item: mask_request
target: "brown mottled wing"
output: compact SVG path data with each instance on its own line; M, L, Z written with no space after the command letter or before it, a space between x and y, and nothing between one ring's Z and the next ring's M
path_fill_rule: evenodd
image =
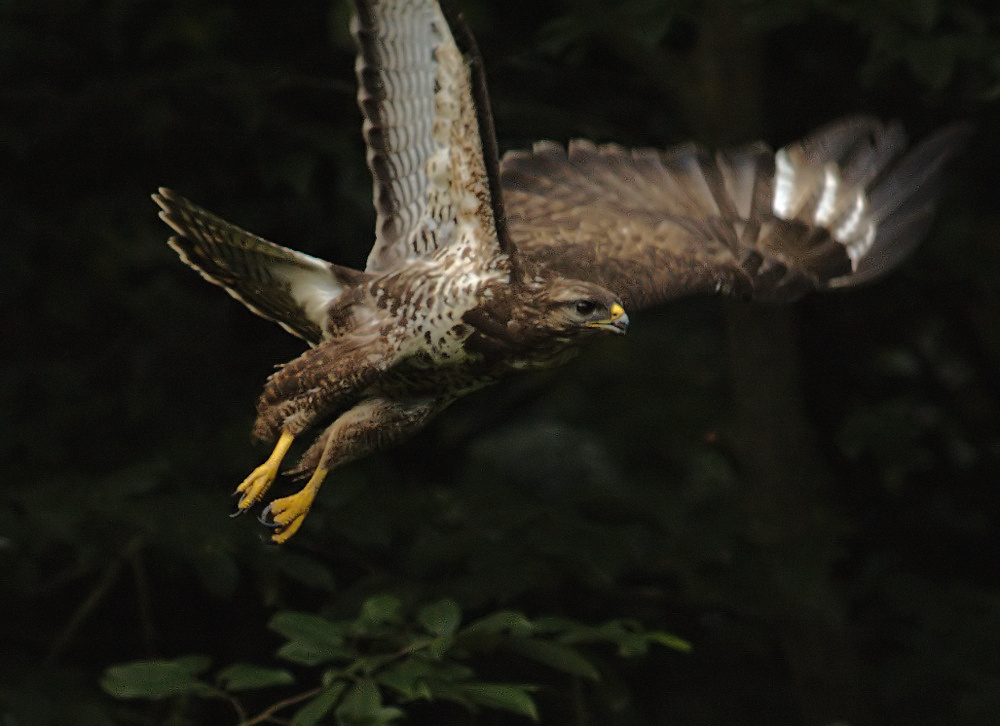
M367 272L380 273L399 268L414 260L430 255L446 245L472 242L476 256L484 261L494 259L504 246L498 239L499 202L496 149L482 72L471 36L458 15L445 14L435 0L356 0L357 12L353 28L359 44L357 71L359 82L359 103L365 119L363 129L368 148L368 162L374 178L374 201L377 213L376 240L367 262Z
M916 245L930 220L942 183L943 169L969 133L966 125L949 126L899 159L905 141L898 127L865 118L849 118L833 124L775 154L762 144L713 155L691 144L663 152L571 141L568 150L550 142L537 143L531 152L510 152L501 161L501 178L510 234L519 254L541 266L544 272L594 281L619 294L631 309L647 307L681 295L727 290L770 301L792 300L812 289L850 285L877 277L897 263Z
M365 275L270 242L228 223L168 189L161 188L152 198L161 208L160 216L177 234L168 241L184 262L196 270L206 279L220 286L254 312L281 325L290 332L315 345L324 337L327 325L327 312L331 303L339 297L347 287L360 281Z

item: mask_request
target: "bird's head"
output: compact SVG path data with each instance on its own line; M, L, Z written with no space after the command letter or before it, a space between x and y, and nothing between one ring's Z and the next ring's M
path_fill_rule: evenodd
M564 280L551 283L542 290L536 301L537 321L548 333L568 338L597 331L607 331L623 335L627 331L629 319L618 296L599 285L583 281Z

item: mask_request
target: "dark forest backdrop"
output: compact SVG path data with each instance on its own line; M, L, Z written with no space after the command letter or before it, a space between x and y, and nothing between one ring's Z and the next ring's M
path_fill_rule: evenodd
M448 597L471 619L505 609L595 623L623 617L688 640L691 653L654 645L644 657L621 660L606 646L582 650L604 675L599 684L503 654L469 662L489 680L544 685L535 695L543 722L585 724L994 724L1000 721L1000 490L1000 206L1000 14L988 0L461 0L484 54L501 149L576 137L661 148L690 138L715 146L762 138L778 146L839 115L861 111L901 120L915 137L958 117L978 123L970 153L958 164L931 238L895 275L871 287L770 310L718 299L684 301L635 317L628 339L602 342L568 368L471 396L408 445L335 472L299 535L281 549L267 546L253 518L229 519L230 491L267 453L249 441L255 397L273 366L300 353L300 343L204 282L176 259L148 194L164 184L259 235L338 262L361 267L372 239L373 215L357 110L347 4L329 0L247 3L230 0L13 0L0 5L0 723L9 726L61 724L237 723L230 706L183 697L156 702L112 700L98 686L106 667L138 659L208 654L217 668L241 660L272 666L281 638L265 626L274 612L294 610L352 619L369 596L392 593L407 612ZM412 723L513 723L523 718L488 709L477 714L435 703L406 707ZM250 693L253 713L297 690Z

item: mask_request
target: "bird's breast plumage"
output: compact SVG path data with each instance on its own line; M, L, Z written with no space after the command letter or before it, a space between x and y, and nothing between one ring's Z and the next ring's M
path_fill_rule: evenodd
M375 307L383 311L382 333L394 342L415 367L430 367L463 363L470 357L464 343L475 330L462 319L469 311L488 303L497 288L508 284L509 274L503 255L484 263L480 256L470 252L478 244L474 227L461 225L456 231L460 241L442 249L431 258L374 280L369 285L369 296Z

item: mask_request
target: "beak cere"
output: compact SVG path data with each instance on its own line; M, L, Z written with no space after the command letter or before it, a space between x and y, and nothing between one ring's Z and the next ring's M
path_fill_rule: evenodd
M618 334L624 334L627 330L629 323L629 318L621 304L615 302L609 310L609 318L605 320L591 321L587 323L588 327L602 328Z

